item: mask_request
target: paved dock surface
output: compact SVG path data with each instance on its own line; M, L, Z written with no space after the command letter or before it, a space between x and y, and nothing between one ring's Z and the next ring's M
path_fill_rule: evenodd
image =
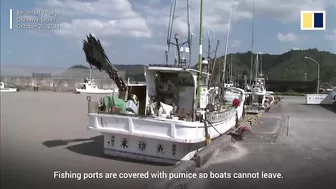
M226 177L218 178L196 179L189 188L196 189L221 189L225 188L236 189L305 189L324 189L335 188L336 182L336 114L318 105L304 105L304 97L285 97L277 106L268 113L264 113L261 119L251 128L251 132L246 134L244 140L237 142L229 148L224 150L211 160L211 162L197 172L199 173L227 173ZM233 179L234 173L256 173L248 179ZM262 173L272 173L280 178L263 178ZM228 178L229 173L231 173L231 178Z
M97 188L101 189L106 188L112 189L135 188L145 188L151 180L145 179L138 179L134 180L124 179L90 179L86 180L66 179L54 179L53 171L71 171L75 173L93 173L97 172L101 173L112 172L118 173L123 172L144 172L169 171L172 166L164 166L152 165L109 158L102 154L103 139L98 132L87 131L87 104L86 95L82 95L67 93L45 92L21 92L9 94L1 94L1 189L28 189L32 188L37 189L41 188L45 189L50 188L65 189L69 188L90 189ZM96 100L100 95L92 97Z
M70 171L74 173L139 172L146 172L169 171L172 166L161 166L108 158L102 154L103 141L99 133L87 131L87 106L86 95L79 95L67 93L43 92L20 92L13 94L1 94L1 188L5 189L32 188L37 189L44 188L76 188L80 189L93 188L110 188L114 189L133 188L145 188L151 180L145 179L90 179L86 180L66 179L54 179L53 171ZM211 160L208 164L197 172L230 173L258 173L261 178L261 172L281 174L279 179L234 179L230 178L204 179L197 179L189 189L220 189L224 188L241 189L260 189L267 188L296 189L300 188L307 189L313 188L315 189L334 188L336 181L336 114L320 106L311 106L303 105L304 101L303 97L286 97L277 106L268 113L263 114L262 118L253 126L243 141L236 142L233 146L226 148ZM100 97L95 95L94 99Z

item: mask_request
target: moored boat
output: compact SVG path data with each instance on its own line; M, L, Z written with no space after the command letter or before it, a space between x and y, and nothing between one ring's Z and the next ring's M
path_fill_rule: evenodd
M6 88L4 82L0 82L0 92L5 93L10 93L17 92L20 91L16 88Z
M197 76L200 72L193 69L151 65L145 67L146 85L141 87L127 86L128 90L133 92L140 91L133 95L140 98L135 100L131 98L125 102L115 96L105 99L112 99L110 105L103 105L110 100L104 100L98 108L96 103L92 103L93 109L98 111L89 112L89 129L102 132L104 136L104 152L109 155L126 157L134 159L141 159L153 162L170 163L175 163L181 160L187 160L191 159L196 151L205 146L206 135L213 139L227 132L236 125L236 118L239 113L236 108L231 105L222 105L215 108L219 110L213 110L215 105L208 103L208 92L205 84L202 88L199 108L195 108L197 85L192 83L197 83ZM160 80L161 86L156 88L158 84L154 80ZM192 82L183 83L180 81L188 81ZM201 72L206 77L207 73ZM159 102L155 99L161 99Z
M166 51L166 65L144 65L145 85L136 85L126 84L118 74L118 70L113 66L105 54L99 40L89 34L83 46L87 61L90 65L106 72L116 84L119 90L118 96L114 95L107 96L98 102L93 102L88 96L89 122L88 128L102 133L104 137L104 153L113 156L156 162L173 164L183 160L188 160L192 158L197 150L209 144L210 140L228 132L236 126L240 113L239 109L243 109L244 101L244 91L232 89L232 93L225 94L217 92L225 86L209 87L209 72L208 61L203 59L200 53L198 67L190 66L191 33L188 32L188 41L180 42L179 35L175 33L175 42L168 41L168 51ZM177 55L173 65L168 64L168 53L170 44L176 46ZM241 99L240 103L235 105L227 102L223 99L231 97L230 94L235 98ZM200 39L200 49L202 49L202 43ZM186 58L189 52L189 60Z
M118 93L118 89L100 89L96 84L94 80L95 79L90 78L86 78L83 83L80 83L78 87L76 89L76 93L87 94L107 94Z
M267 91L266 89L265 78L263 77L262 70L262 62L259 63L259 54L256 55L255 64L255 79L251 88L251 92L247 93L249 94L249 104L247 107L247 112L250 113L258 113L262 110L264 110L271 107L270 106L274 103L274 97L271 92Z

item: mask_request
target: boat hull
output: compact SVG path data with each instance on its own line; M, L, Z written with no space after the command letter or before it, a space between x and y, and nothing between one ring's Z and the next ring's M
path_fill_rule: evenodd
M3 93L12 93L17 92L19 91L15 88L3 88L5 89L0 89L0 92Z
M85 94L112 94L114 91L111 89L102 89L94 90L78 89L77 87L76 92L76 93Z
M144 137L139 137L127 135L115 134L107 133L103 133L104 139L104 154L116 157L120 157L137 160L151 162L169 164L175 164L180 161L189 160L193 157L197 150L201 148L205 145L204 142L194 143L187 143L175 142L167 140L152 139Z
M173 164L182 161L191 159L197 150L198 150L205 146L205 128L204 123L198 122L191 122L149 117L151 118L143 118L134 116L110 114L89 113L89 124L88 129L101 132L104 137L104 153L108 155L146 161ZM222 120L211 125L214 127L208 127L209 134L212 139L226 133L234 127L236 123L237 109L232 109L224 113Z

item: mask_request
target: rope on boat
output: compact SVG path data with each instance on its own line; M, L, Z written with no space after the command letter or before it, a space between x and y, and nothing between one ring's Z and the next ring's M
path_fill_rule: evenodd
M206 121L205 126L207 130L207 126L206 123L208 123L211 127L213 127L216 132L221 136L224 134L222 134L213 126L211 122L205 119L204 118L205 123Z

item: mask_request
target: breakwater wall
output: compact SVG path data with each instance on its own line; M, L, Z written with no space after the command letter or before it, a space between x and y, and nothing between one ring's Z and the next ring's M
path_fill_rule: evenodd
M1 81L5 83L5 86L10 87L15 87L21 90L32 90L33 86L38 86L40 91L41 90L59 91L66 92L73 92L78 85L83 82L83 79L68 79L50 78L40 77L42 78L36 77L27 77L5 76L1 76ZM109 89L113 88L117 88L113 81L109 79L95 79L96 83L97 84L99 88Z

